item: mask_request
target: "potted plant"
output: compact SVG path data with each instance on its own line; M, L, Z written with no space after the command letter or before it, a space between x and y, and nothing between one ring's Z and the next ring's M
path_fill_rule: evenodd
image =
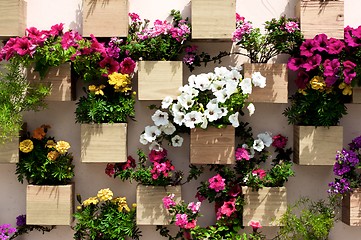
M218 165L212 166L210 170L214 170L216 174L205 182L201 183L197 195L200 200L204 199L215 203L217 220L224 220L227 224L231 222L233 227L245 225L251 221L258 221L263 226L277 226L279 218L286 212L287 199L286 190L284 185L288 178L294 174L290 157L292 150L285 148L287 143L287 138L281 135L277 135L273 137L267 132L258 134L256 139L253 138L249 128L244 126L242 132L242 138L244 143L237 148L235 155L236 163L234 166ZM270 169L266 170L264 165L269 159L270 152L266 148L271 146L275 147L276 157L272 160Z
M81 123L81 162L125 162L127 158L127 125L128 117L133 118L135 114L134 106L135 100L131 85L135 67L135 62L131 58L121 54L119 44L122 43L120 39L112 38L108 44L100 43L93 35L84 49L80 50L74 60L75 69L79 74L83 76L84 81L92 83L85 90L86 95L79 98L76 110L76 122Z
M224 67L216 67L213 72L190 76L187 84L180 88L181 92L174 101L172 97L166 97L162 102L162 106L153 115L154 126L147 126L144 132L140 137L140 142L145 145L150 143L151 148L155 146L160 145L163 139L167 139L174 147L180 147L183 142L183 138L178 135L181 131L190 130L190 162L198 164L230 164L234 162L235 130L239 125L239 116L244 114L242 109L246 106L245 102L252 91L252 86L264 87L266 84L266 79L257 72L252 75L252 79L248 78L242 79L239 71L235 68L229 70ZM254 105L249 102L248 107L251 115L254 111Z
M332 195L342 196L342 213L341 220L346 224L353 226L360 226L361 224L360 214L361 210L359 203L360 195L361 197L360 180L360 174L358 169L360 168L360 157L361 139L361 135L352 140L349 144L349 151L344 147L341 151L337 151L336 160L334 164L333 171L336 176L335 181L328 184L330 188L328 192Z
M235 27L234 25L236 9L236 0L229 0L225 1L219 0L212 1L192 0L191 3L192 39L208 39L227 40L231 39Z
M27 224L40 225L70 225L72 221L73 201L73 186L70 182L74 175L74 166L72 163L73 157L68 151L70 144L65 141L57 141L52 137L46 135L50 126L46 125L42 126L34 130L32 135L28 134L26 138L19 143L20 159L16 166L16 172L18 179L22 184L25 179L29 184L27 188L26 208L27 216L26 220Z
M10 0L7 0L2 2L0 13L0 16L4 17L0 20L0 33L2 38L7 38L17 36L23 36L25 33L26 24L26 20L27 2L23 0L18 0L14 1Z
M64 24L60 23L52 26L50 30L38 30L37 28L33 27L26 29L27 35L22 37L10 38L3 47L0 52L2 56L0 59L8 60L8 61L20 63L25 66L28 70L27 74L29 81L35 81L42 80L52 86L52 93L47 100L58 101L70 101L74 99L74 92L72 89L71 66L70 60L77 49L82 38L76 31L70 30L64 32L63 27Z
M80 240L85 239L99 239L116 240L120 239L124 240L129 238L138 240L141 235L141 232L137 226L135 221L136 213L136 204L133 204L131 208L128 205L125 197L113 197L113 192L108 188L99 190L96 196L87 199L82 202L80 194L76 197L81 205L77 207L77 210L74 215L77 221L74 227L75 232L74 235L74 239Z
M337 126L343 115L348 113L344 102L348 101L347 96L352 94L352 82L356 75L355 70L356 64L349 60L345 59L345 45L343 41L332 38L328 38L325 34L319 34L313 39L305 40L299 48L299 54L292 57L288 63L288 69L298 72L296 83L298 90L291 98L291 106L285 109L284 114L288 119L289 124L294 124L294 136L295 162L307 165L332 165L334 160L333 152L342 147L343 143L343 133L342 126Z
M281 54L288 54L292 55L298 48L302 42L303 37L299 29L298 23L295 19L287 18L283 16L278 19L273 19L270 21L266 21L264 27L265 33L262 34L260 28L254 28L251 22L246 20L238 14L236 14L236 29L233 33L232 41L240 48L239 51L230 52L222 51L217 55L212 57L207 53L203 52L197 55L197 48L193 47L186 48L186 55L183 60L188 66L192 70L195 66L199 66L203 63L220 61L223 57L231 55L240 55L248 57L251 63L243 63L243 70L244 78L250 78L253 72L259 72L269 80L264 90L256 89L250 96L250 101L257 102L264 102L287 103L288 97L288 75L286 65L284 64L269 63L270 59Z
M44 108L46 105L43 100L50 92L50 88L42 84L29 83L26 77L18 64L14 63L3 64L0 73L0 138L0 163L16 163L19 159L19 149L18 151L19 137L20 133L23 128L23 121L22 112L31 110L35 111Z
M344 26L344 0L338 0L334 1L330 0L316 1L298 0L296 6L296 13L297 17L300 21L301 30L304 35L306 39L310 39L314 38L317 34L322 33L334 38L340 39L344 38L343 30Z
M171 193L176 201L181 199L181 186L199 175L201 171L200 169L192 167L190 174L185 182L181 182L183 177L183 173L179 171L175 171L175 167L168 158L166 149L161 148L157 150L154 149L149 152L149 160L151 164L147 163L147 158L144 152L141 149L137 152L139 160L138 164L136 164L135 159L129 156L126 163L108 164L106 170L106 174L119 178L123 181L129 180L138 182L137 191L137 225L169 225L171 218L162 204L162 198Z
M167 96L175 97L177 93L177 89L182 85L183 73L182 61L176 61L190 35L190 26L187 19L183 19L179 11L172 10L170 14L172 18L172 22L156 20L152 26L149 25L149 19L141 20L137 14L133 13L129 14L131 20L127 42L123 48L128 53L130 57L139 61L138 66L138 100L161 100Z
M100 0L83 0L82 17L82 34L84 37L88 37L92 34L98 37L126 37L128 33L128 0L112 0L108 1Z

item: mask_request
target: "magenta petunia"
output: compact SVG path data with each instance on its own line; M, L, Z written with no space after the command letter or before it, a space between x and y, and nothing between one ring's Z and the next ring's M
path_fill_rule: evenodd
M317 51L321 52L326 51L327 53L328 49L328 39L326 34L319 34L314 37L314 42L313 40L314 45L312 49L314 50L312 51Z
M255 169L257 170L253 170L252 173L252 174L257 176L261 179L263 179L266 175L266 171L262 169Z
M82 39L82 37L77 33L79 32L71 31L67 31L69 32L64 33L63 38L62 36L61 44L64 49L69 49L70 47L74 47L78 46L78 43L76 43Z
M304 71L299 71L297 75L297 77L295 81L296 84L299 89L305 89L307 84L309 81L309 75Z
M336 83L336 82L339 78L335 76L329 76L325 78L325 82L327 87L330 87Z
M330 77L335 76L338 72L340 65L340 63L338 59L336 57L336 59L329 60L331 59L326 59L323 64L324 68L324 76L326 77Z
M256 230L263 227L261 225L260 222L256 221L252 221L252 219L249 223L249 227L250 225L253 229L253 231L258 231Z
M99 52L102 56L103 57L105 58L107 56L106 53L106 49L104 45L104 43L99 43L95 36L92 34L90 35L91 39L91 43L92 41L91 47L92 51Z
M49 32L51 36L58 36L63 34L63 29L64 23L59 23L61 24L57 24L52 26L50 31Z
M293 58L290 58L287 64L287 66L290 70L294 71L298 71L302 66L304 62L302 58L297 58L291 57Z
M272 146L276 148L284 148L286 145L288 141L288 138L280 134L277 135L272 137L273 143L272 141Z
M342 51L345 47L345 46L344 42L338 39L332 38L331 37L328 41L329 45L328 46L328 53L331 54L338 54L342 52Z
M34 48L31 43L26 37L21 37L23 38L17 38L17 40L15 44L13 45L13 49L17 54L21 56L28 55L32 55L33 53L32 49Z
M307 57L311 57L314 53L314 49L313 51L314 45L314 40L312 39L307 39L301 44L300 49L300 53L301 55Z
M167 150L163 148L162 150L158 150L152 149L149 154L148 157L149 155L149 160L152 162L160 162L160 161L165 159L167 156Z
M220 174L217 174L217 175L213 177L208 180L209 184L209 188L215 190L217 192L221 191L225 189L225 179L220 176Z
M173 194L171 194L167 196L162 199L163 204L166 209L170 209L168 208L175 206L176 204L174 200L175 195Z
M302 64L302 66L306 71L310 71L320 66L322 59L321 55L317 54L314 55L308 58L304 64Z
M118 62L112 58L108 57L106 57L101 61L99 62L99 66L102 68L106 69L108 73L104 76L108 76L107 75L118 71L120 67Z
M138 14L134 13L129 13L128 15L131 19L132 22L136 22L141 20Z
M235 159L238 160L248 160L246 161L250 160L250 156L247 150L248 149L242 148L237 148L235 154Z
M178 227L182 228L186 228L185 227L188 223L188 218L187 214L182 214L178 213L177 215L176 213L175 219L175 223Z
M225 201L223 204L218 210L216 216L217 214L217 220L219 220L222 216L226 215L224 216L230 217L236 210L236 205L235 207L236 199L237 198L233 198L229 201Z
M344 78L344 82L347 84L351 84L351 81L356 77L356 73L355 70L356 64L348 60L347 60L343 62L344 69L343 72Z
M129 57L126 57L120 64L120 72L123 74L131 74L133 73L136 66L136 62Z

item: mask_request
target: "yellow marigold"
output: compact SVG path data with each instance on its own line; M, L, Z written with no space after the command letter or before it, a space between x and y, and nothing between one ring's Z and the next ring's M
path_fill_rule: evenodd
M132 205L132 208L136 208L137 206L136 202L135 204L134 202Z
M304 95L307 95L306 91L304 90L306 89L299 89L298 92Z
M54 140L48 140L45 146L45 147L50 148L54 148L56 146L56 142L55 144Z
M104 95L104 93L102 89L106 88L105 87L105 85L96 86L94 85L90 85L88 88L90 92L95 93L95 95Z
M123 211L123 209L128 212L130 211L130 209L127 204L126 198L124 197L118 197L117 199L116 197L116 201L118 204L118 211Z
M82 205L86 207L87 206L91 204L92 204L96 205L99 201L97 197L91 197L83 201Z
M60 156L59 152L55 151L50 151L47 155L47 157L49 160L54 161Z
M352 93L352 87L349 85L343 82L339 85L339 89L343 89L342 94L345 95L351 95Z
M64 141L58 141L55 147L56 150L61 154L65 154L70 147L70 144L68 142Z
M28 153L32 151L34 147L34 146L33 142L29 139L27 139L25 140L21 142L20 141L19 147L20 151L24 153Z
M326 84L323 78L324 77L318 76L316 76L312 78L310 82L311 86L312 89L317 90L323 91L326 86Z
M98 191L97 196L100 201L103 201L112 200L113 194L113 192L108 188L104 189L102 189Z
M43 127L38 127L40 128L36 128L33 132L33 138L37 139L38 140L42 140L45 136L46 135L45 131Z
M109 75L108 76L109 79L108 82L110 85L114 85L115 92L126 92L131 90L130 83L131 85L131 79L128 74L123 74L115 72Z
M90 92L95 92L96 88L96 86L94 85L90 85L89 84L88 89Z

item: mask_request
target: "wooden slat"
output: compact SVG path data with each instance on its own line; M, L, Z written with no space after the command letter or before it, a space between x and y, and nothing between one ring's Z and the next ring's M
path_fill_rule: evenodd
M233 126L228 126L225 128L221 128L209 127L205 130L199 128L191 129L190 140L190 163L195 164L233 164L235 161L235 130Z
M242 192L244 195L245 200L245 204L243 210L243 225L248 227L248 223L252 220L255 221L259 221L262 226L279 226L278 222L287 209L287 192L285 187L265 187L256 191L252 191L252 188L248 187L242 187Z
M329 37L344 39L344 0L330 1L318 1L300 0L297 4L296 11L298 16L300 20L301 30L304 35L306 39L312 39L316 35L320 33L325 33Z
M118 162L127 162L127 123L120 123L108 124L104 123L102 124L81 124L81 162L86 163Z
M351 226L361 226L361 189L353 189L355 190L351 193L345 194L347 195L343 197L342 202L342 222Z
M88 37L92 34L97 37L126 37L128 34L128 27L129 23L128 16L128 0L83 0L83 36Z
M18 36L25 36L26 20L26 2L22 0L0 0L0 38L6 38Z
M71 225L73 218L72 216L73 212L73 185L48 186L46 185L42 186L38 185L27 185L26 206L26 223L32 225Z
M163 100L167 96L171 96L174 100L179 94L178 90L183 84L183 65L181 61L139 61L138 64L138 100Z
M235 16L236 12L236 0L191 0L191 13L192 35L192 39L208 39L229 40L232 38L232 34L235 30L236 22Z
M247 101L251 102L274 103L288 103L288 72L286 64L279 64L249 63L244 63L243 66L243 70L244 78L252 78L252 73L257 72L261 72L262 76L266 77L266 88L253 87L252 92L249 97Z
M48 72L44 79L40 79L40 76L38 72L34 71L34 67L29 67L27 73L27 77L30 82L35 83L41 83L50 84L52 88L51 90L51 94L44 99L50 101L71 101L75 98L74 94L72 81L71 76L71 63L64 63L57 67L51 67Z
M312 126L294 126L294 160L296 164L303 165L334 165L335 161L336 152L342 150L343 144L343 126L332 126L329 128L320 126L316 128Z
M162 199L168 195L173 193L175 196L174 200L177 204L181 199L181 186L169 186L165 187L161 186L150 186L138 185L136 197L137 201L137 225L169 225L171 219L166 209L164 208Z

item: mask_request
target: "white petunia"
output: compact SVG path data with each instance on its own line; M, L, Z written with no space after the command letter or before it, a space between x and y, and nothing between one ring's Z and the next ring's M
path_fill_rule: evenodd
M227 115L228 113L228 109L225 107L221 107L220 109L222 112L221 117L223 117Z
M205 91L210 89L211 82L206 74L199 74L197 77L195 84L195 87L202 91Z
M218 102L216 98L212 99L207 103L206 107L209 108L213 105L216 105L218 108Z
M226 81L226 89L225 87L227 95L230 96L238 91L237 86L238 86L238 82L233 80L228 80L230 81Z
M251 94L252 92L252 82L250 78L246 78L242 80L240 84L240 86L242 90L243 93L246 94Z
M204 117L203 115L202 119L202 123L200 127L203 129L206 129L208 125L208 121L205 115Z
M201 123L202 123L202 117L203 117L202 113L195 111L191 111L191 112L186 114L184 117L184 122L185 126L191 128L195 128L195 125Z
M215 95L213 96L216 96L218 102L223 103L228 99L228 95L226 89L223 89L223 90L212 93Z
M184 119L185 115L183 112L176 112L174 115L174 120L173 118L174 123L178 124L180 126L184 123Z
M263 76L262 76L260 72L256 72L252 74L252 81L253 85L257 87L264 88L266 85L266 78Z
M145 145L149 143L145 138L144 134L142 134L141 133L140 138L139 140L141 144Z
M185 85L181 87L179 87L179 91L180 91L184 94L190 95L192 98L198 96L199 92L198 90L193 87L189 85Z
M207 107L207 108L204 113L206 117L207 117L210 122L212 122L219 119L222 115L222 111L219 107L218 109L218 105L212 104L208 106Z
M235 112L237 113L232 114L229 116L229 120L233 127L235 127L235 128L239 126L239 122L238 118L239 116L239 112Z
M253 115L255 111L255 107L253 103L249 103L249 106L248 104L247 108L249 112L249 116L252 116Z
M264 142L260 139L256 139L253 144L254 151L255 150L259 152L260 152L264 149L265 145L264 147Z
M191 75L188 79L188 82L189 86L193 88L195 85L195 84L197 77L195 75Z
M159 110L158 110L152 115L151 119L155 122L153 123L157 126L161 126L166 125L169 123L168 117L168 113L167 112L163 112Z
M172 104L173 100L173 98L169 96L167 96L162 100L161 107L163 109L168 109L171 104Z
M183 143L183 138L178 135L175 135L171 140L173 148L174 147L181 147Z
M171 108L172 112L173 116L174 115L178 112L181 112L182 106L178 101L177 103L176 103L172 105L172 110Z
M217 78L220 79L230 79L232 78L232 74L230 70L229 70L225 67L216 67L214 70L214 72Z
M232 79L236 80L240 80L242 77L241 73L239 72L241 71L236 68L233 68L231 69Z
M256 136L260 139L261 139L266 147L269 147L272 143L273 142L271 134L268 132L264 132L266 133L261 133Z
M215 92L223 89L226 83L226 81L220 80L216 80L218 81L213 81L211 84L210 89L211 87L212 92Z
M146 126L145 129L144 135L144 139L148 141L149 142L151 142L155 140L157 136L159 136L161 133L160 129L156 126Z
M166 134L166 135L170 135L174 133L176 130L175 126L170 122L166 125L161 126L160 130Z
M193 106L194 102L194 100L193 100L191 95L184 93L177 97L177 99L178 101L184 109L188 110L189 108Z

